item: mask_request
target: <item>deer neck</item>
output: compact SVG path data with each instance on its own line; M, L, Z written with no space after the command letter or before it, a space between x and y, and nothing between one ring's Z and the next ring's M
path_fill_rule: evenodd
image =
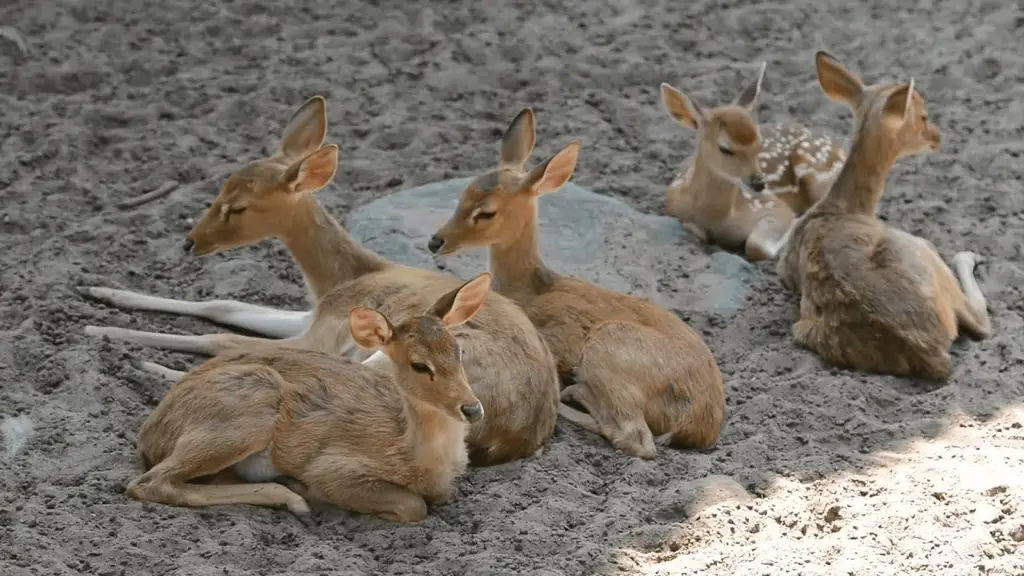
M462 421L457 421L436 406L404 392L405 411L410 423L406 431L405 439L406 445L410 447L417 463L427 469L436 468L439 463L453 459L458 459L458 451L465 446L466 425Z
M697 152L692 164L684 175L685 180L683 186L687 195L694 199L693 209L709 220L724 219L730 214L741 189L732 181L715 171L703 158L702 146Z
M524 223L521 233L511 242L490 246L490 270L493 276L493 283L495 291L508 296L517 301L521 302L537 295L556 276L542 261L539 251L539 233L536 210L536 205L531 206L533 213Z
M884 191L887 178L896 160L897 153L888 138L873 138L870 132L862 128L855 135L851 143L848 157L835 181L829 191L815 207L816 212L866 216L875 217L878 204Z
M305 195L298 199L286 233L281 235L281 239L302 271L310 294L316 302L334 287L369 273L381 270L390 265L387 261L356 243L345 230L323 207L312 195Z

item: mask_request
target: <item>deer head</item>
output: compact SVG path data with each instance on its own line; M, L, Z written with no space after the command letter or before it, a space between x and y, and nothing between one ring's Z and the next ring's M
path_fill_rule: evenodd
M891 162L903 157L934 151L940 147L941 137L939 129L929 122L927 107L923 98L916 90L914 79L904 83L883 83L867 86L854 74L846 69L832 55L820 50L815 57L818 80L822 89L829 98L850 108L854 115L855 133L873 136L873 152L879 154L889 154Z
M292 117L284 130L280 144L271 156L254 161L231 174L202 218L188 234L184 247L185 251L203 255L254 243L266 238L282 236L291 220L290 215L300 197L315 192L328 184L336 172L338 156L337 145L323 145L327 128L326 105L323 97L314 95Z
M503 135L497 168L477 177L463 192L452 216L433 236L427 246L432 253L450 254L464 248L509 244L518 239L524 228L536 219L536 200L539 196L556 191L569 180L575 169L581 144L577 139L530 171L525 171L524 166L534 148L535 134L534 112L527 107L518 113Z
M747 86L731 104L706 110L685 93L666 83L661 84L662 103L670 115L682 125L697 132L698 138L697 157L699 162L723 179L730 181L741 187L747 186L756 193L765 190L765 180L759 164L761 148L760 134L754 115L762 85L767 63L763 63L756 80Z
M440 297L424 315L414 316L394 325L379 311L363 307L352 307L349 317L350 333L358 346L369 349L381 349L394 363L398 381L406 392L415 398L439 409L454 418L474 423L484 417L484 409L469 385L463 366L460 344L449 330L469 321L483 306L490 289L491 277L489 273L482 274Z

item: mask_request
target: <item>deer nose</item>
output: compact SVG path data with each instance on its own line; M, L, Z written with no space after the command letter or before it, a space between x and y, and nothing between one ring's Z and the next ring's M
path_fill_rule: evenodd
M428 243L428 248L431 253L437 253L445 243L444 239L441 238L435 234L431 238Z
M473 404L463 405L459 409L468 422L475 422L481 419L484 414L484 410L480 401Z
M756 192L762 192L765 188L765 182L762 176L753 176L749 181L751 188Z
M183 245L183 251L187 254L191 253L195 243L192 239L186 238L186 239Z

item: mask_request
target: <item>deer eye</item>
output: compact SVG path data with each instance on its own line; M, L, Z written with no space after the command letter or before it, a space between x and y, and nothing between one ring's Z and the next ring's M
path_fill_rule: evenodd
M732 156L736 155L734 151L728 148L721 146L717 147L723 155Z
M497 212L491 211L480 211L474 216L474 220L478 222L484 220L489 220L494 218Z
M246 210L247 206L228 207L223 213L224 220L228 220L232 215L238 215L242 213Z
M413 371L423 374L428 374L428 375L432 374L430 367L423 363L416 362L412 362L410 365Z

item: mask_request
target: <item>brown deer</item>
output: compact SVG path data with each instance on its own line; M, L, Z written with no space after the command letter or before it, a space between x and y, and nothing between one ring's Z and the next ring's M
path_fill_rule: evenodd
M834 365L869 372L944 379L951 373L949 348L961 328L972 339L986 339L992 332L985 299L972 273L980 257L972 252L958 252L953 260L962 288L931 242L883 224L875 215L889 172L898 159L939 149L941 137L938 128L929 122L925 101L911 82L865 85L828 53L816 53L817 80L828 97L852 109L854 123L848 159L827 195L797 222L776 266L783 283L800 294L800 317L793 327L794 339Z
M167 394L140 428L139 453L147 471L129 484L126 493L134 499L188 507L245 504L285 508L302 517L310 512L305 497L397 522L417 522L427 515L427 504L447 503L455 494L455 479L465 471L468 459L465 440L468 424L482 420L485 411L470 387L462 365L460 344L448 329L466 323L479 311L490 288L490 276L485 273L438 299L428 311L393 325L385 315L371 308L353 307L347 325L357 346L381 349L392 361L392 372L364 366L318 351L268 346L256 351L232 351L211 359L185 375ZM189 482L212 475L217 483L201 484ZM273 481L287 477L293 489ZM232 477L251 483L230 483Z
M562 391L562 402L573 402L585 408L589 415L562 403L558 414L589 431L603 436L620 452L644 458L656 456L655 435L658 443L690 447L710 447L717 441L724 416L724 383L715 359L701 338L674 314L642 298L622 294L552 271L544 265L538 250L537 197L560 189L574 172L581 143L575 141L529 172L523 167L534 148L535 131L534 114L528 107L519 113L504 133L498 168L476 178L462 194L453 215L430 240L428 248L437 254L450 254L468 248L488 246L495 289L521 304L555 356L561 376L570 384Z
M665 82L661 86L662 102L669 114L684 126L697 132L696 151L666 190L666 212L681 221L685 228L704 242L710 242L728 250L744 252L746 259L756 261L775 258L796 215L802 214L823 196L845 161L842 146L826 135L797 124L775 124L759 127L754 118L767 63L764 63L756 80L744 89L731 104L706 110L692 98ZM758 194L749 194L748 187Z
M86 327L87 334L210 356L238 348L249 349L275 343L339 354L352 349L347 317L352 306L374 307L390 317L407 317L422 310L441 295L462 284L453 276L392 263L358 245L316 199L314 193L328 184L336 172L338 147L323 144L327 128L326 102L319 96L311 98L297 111L285 129L280 146L272 156L252 162L231 175L208 210L188 235L185 250L203 256L273 237L282 240L303 272L315 309L307 319L302 312L287 312L230 301L196 302L171 300L128 291L97 287L83 288L84 294L119 308L158 311L196 316L287 340L272 340L228 333L200 335L159 334L113 327ZM453 330L465 351L465 370L489 417L471 427L468 439L472 464L485 465L533 455L553 434L557 416L559 384L552 355L523 311L513 301L492 292L475 320ZM173 370L157 371L172 379L181 375Z

